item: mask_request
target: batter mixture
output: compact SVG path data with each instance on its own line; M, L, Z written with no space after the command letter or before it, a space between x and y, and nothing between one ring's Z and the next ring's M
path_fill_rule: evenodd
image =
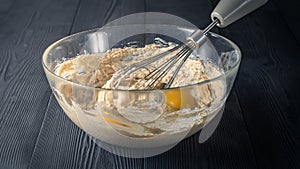
M209 115L215 114L223 104L222 100L225 92L225 82L219 81L187 87L163 90L132 92L127 92L130 90L139 89L134 85L143 75L143 74L151 69L151 65L144 71L131 74L115 87L117 74L123 69L148 57L168 50L174 46L174 43L166 47L159 44L151 44L141 48L134 48L130 47L122 48L115 48L103 54L85 55L79 56L59 63L55 69L55 74L67 80L81 85L77 86L64 83L58 84L55 90L56 98L66 106L62 107L67 114L77 125L85 128L92 135L99 139L104 138L105 134L112 135L109 131L114 130L119 134L135 138L147 138L162 135L170 135L183 132L189 132L195 125L198 126L204 125L205 121ZM192 56L186 62L181 69L171 87L184 86L194 84L214 78L223 73L213 64L196 59ZM171 72L160 82L163 83L167 82L173 72ZM125 91L103 90L112 88L125 89ZM96 88L87 88L82 85L94 87ZM122 85L124 81L126 85Z

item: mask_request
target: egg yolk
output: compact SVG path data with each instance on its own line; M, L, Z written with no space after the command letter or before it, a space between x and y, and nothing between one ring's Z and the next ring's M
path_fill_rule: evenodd
M166 102L168 106L169 106L177 110L184 108L187 108L193 106L195 104L195 100L193 98L191 94L191 90L189 89L177 89L173 90L169 90L165 91Z
M166 91L165 93L166 101L167 105L168 105L173 108L178 110L179 109L181 108L181 94L180 90L169 90L171 91Z
M96 118L101 118L105 121L109 123L111 123L117 125L124 126L122 127L132 128L132 127L128 125L117 121L106 117L100 116L96 116ZM107 112L104 113L107 114Z

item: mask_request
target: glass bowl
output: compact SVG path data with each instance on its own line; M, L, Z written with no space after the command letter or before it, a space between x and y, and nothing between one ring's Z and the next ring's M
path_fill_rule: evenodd
M112 35L111 32L117 32L121 28L117 26L111 26L104 29L99 33L98 29L81 32L64 38L54 43L44 51L42 61L43 67L51 88L57 101L68 117L79 127L95 139L101 145L105 144L136 149L152 149L176 144L185 138L197 132L207 125L216 115L222 111L226 100L234 82L239 66L241 59L241 54L239 48L232 42L226 38L210 32L207 37L214 46L223 65L224 74L208 80L195 84L170 89L152 90L122 90L98 88L69 81L55 74L56 66L65 60L81 55L90 55L104 52L113 47L112 43L107 44L103 44L105 40L109 41ZM195 30L176 26L154 25L159 30L166 30L185 36L190 34ZM210 94L202 91L209 86L214 86L218 88L214 93L215 97L213 101L206 105L205 95ZM175 104L176 110L167 113L163 110L166 104ZM144 104L150 102L154 104ZM131 110L127 108L131 106Z

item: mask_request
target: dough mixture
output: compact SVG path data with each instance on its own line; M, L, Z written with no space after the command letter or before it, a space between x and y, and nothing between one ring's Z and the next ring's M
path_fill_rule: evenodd
M137 138L142 137L142 138L165 134L172 134L190 130L195 125L204 125L206 119L208 115L213 114L223 105L223 99L225 88L224 82L220 81L180 88L176 87L194 84L214 78L222 74L220 70L213 64L196 59L192 55L185 63L176 77L172 86L175 89L134 92L129 92L124 90L138 89L134 84L142 77L144 72L151 70L151 65L140 72L130 74L126 79L126 85L117 86L124 91L106 90L105 89L117 88L115 85L117 74L121 70L148 57L168 50L174 46L174 44L164 47L158 44L151 44L141 48L135 48L129 47L112 49L103 54L84 55L69 59L59 63L55 68L55 74L67 80L81 85L72 85L64 83L59 83L55 88L58 99L66 106L63 108L69 117L78 125L82 127L89 127L90 124L85 123L84 118L96 119L100 130L105 131L107 124L118 132L124 135ZM166 83L172 74L171 71L160 83ZM95 134L96 127L90 127L90 133ZM87 88L83 86L90 86L95 88ZM99 137L104 137L100 133Z

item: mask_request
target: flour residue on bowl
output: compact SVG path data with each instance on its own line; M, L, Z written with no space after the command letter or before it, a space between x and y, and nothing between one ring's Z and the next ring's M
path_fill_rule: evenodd
M185 87L180 87L188 85L195 84L220 76L222 72L217 66L211 63L191 58L187 60L181 69L172 85L176 89L166 90L142 91L127 91L101 90L114 88L116 73L132 64L136 63L146 58L168 50L176 44L170 44L166 47L159 44L149 44L144 47L138 48L129 47L112 49L103 54L83 55L62 62L55 67L54 73L58 76L70 81L86 86L95 87L95 90L88 89L84 89L84 86L80 86L65 84L58 84L56 88L59 98L66 106L65 111L75 111L79 122L79 126L85 126L89 127L84 118L96 119L97 123L101 124L102 128L107 128L102 132L108 132L107 124L113 129L122 134L131 137L137 138L141 137L145 138L160 135L170 135L182 132L188 132L195 126L205 125L207 116L216 113L223 104L225 89L224 81L218 81ZM120 86L123 90L137 89L132 87L132 84L143 76L143 71L130 75L125 86ZM162 80L163 84L171 76L172 72ZM95 133L95 127L90 127L90 133ZM104 137L100 133L99 137Z

